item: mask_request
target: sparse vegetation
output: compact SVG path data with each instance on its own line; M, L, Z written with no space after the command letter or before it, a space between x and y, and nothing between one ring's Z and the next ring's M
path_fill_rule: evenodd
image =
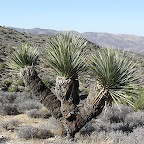
M140 110L143 110L143 88L142 86L136 89L137 84L143 84L143 78L133 84L138 78L137 74L140 75L137 70L141 70L143 75L143 69L139 64L134 66L132 57L127 57L127 54L116 50L99 48L96 46L79 37L66 33L68 34L59 34L48 39L48 40L42 38L39 47L42 43L49 42L45 51L45 59L49 65L44 64L44 60L40 58L38 62L38 53L33 46L28 45L24 45L19 49L13 49L14 53L10 57L8 64L8 66L16 72L20 73L22 77L18 79L18 75L13 76L13 73L8 73L11 77L1 84L0 99L0 119L3 119L0 123L1 128L0 133L13 133L18 140L22 138L29 142L32 141L36 141L46 143L71 143L95 143L112 144L116 143L120 144L125 143L142 143L144 140L142 134L144 131L144 113ZM17 33L13 30L8 31L9 33L5 32L5 28L0 27L7 42L10 39L16 40L18 39L10 34ZM21 42L26 41L26 39L32 37L22 32ZM8 141L12 138L3 136L0 140ZM32 94L28 92L15 92L25 90L24 86L26 86ZM9 71L4 63L2 62L2 69ZM5 47L2 46L2 54L6 56ZM119 106L120 110L113 104L113 100ZM90 52L88 50L89 46L95 48ZM66 138L66 134L69 138L73 138L74 142ZM88 70L82 76L81 75L84 70ZM79 99L77 103L73 96ZM134 104L135 109L129 106ZM136 93L132 90L138 90L140 91ZM53 137L56 135L60 135L60 137ZM106 103L112 107L107 107ZM56 79L56 73L59 75ZM4 120L7 118L16 118ZM16 80L12 81L11 82L11 78ZM0 62L4 60L0 58ZM134 63L138 60L134 59ZM51 68L53 68L56 72L54 72ZM49 74L46 76L46 71ZM87 65L84 64L88 61ZM125 105L127 103L130 105Z
M53 136L50 131L47 130L43 128L40 129L35 127L29 126L24 126L26 127L22 127L18 129L17 133L20 138L31 139L37 138L40 139L44 139L49 138Z

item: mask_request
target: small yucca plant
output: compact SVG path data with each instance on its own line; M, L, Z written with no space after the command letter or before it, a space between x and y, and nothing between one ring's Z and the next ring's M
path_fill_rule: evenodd
M21 69L26 67L28 66L32 66L37 64L37 60L38 60L39 53L37 49L33 47L28 44L25 44L23 45L13 52L8 59L7 62L8 67L12 70L16 72L20 72Z
M95 76L101 87L101 89L98 95L96 98L94 103L95 103L100 100L103 96L107 96L107 103L111 104L113 100L117 105L121 102L125 102L133 106L133 102L131 101L131 97L128 93L132 92L134 90L135 86L134 84L138 77L137 78L136 69L136 64L133 63L132 58L124 56L124 52L121 52L118 50L113 49L109 48L102 48L97 51L96 54L92 55L88 62L88 67L91 71L91 73L94 77Z
M87 42L85 39L81 38L77 35L72 34L68 33L62 33L64 34L59 34L55 36L50 37L48 42L48 46L46 50L44 52L44 58L50 67L51 66L58 74L58 75L66 78L70 78L72 79L76 77L77 77L78 73L83 71L85 69L84 64L85 57L84 54L84 50L87 46Z

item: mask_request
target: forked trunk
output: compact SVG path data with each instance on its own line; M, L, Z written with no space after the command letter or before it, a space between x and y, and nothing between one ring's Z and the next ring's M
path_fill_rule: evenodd
M91 91L92 90L88 96L86 101L85 102L82 106L78 106L74 107L73 106L69 101L63 101L62 105L61 106L61 110L64 110L62 111L63 117L61 119L62 122L67 132L67 135L70 137L74 137L75 133L79 131L83 126L93 118L96 118L102 111L105 105L106 98L106 94L102 96L103 95L98 95L101 90L101 86L100 88L97 84L95 87L95 92L92 91L94 90L92 87Z
M49 88L48 89L39 77L38 77L37 73L34 68L35 67L30 66L29 67L23 68L21 72L23 79L25 84L31 91L41 102L50 111L52 116L54 116L57 120L62 130L62 135L67 135L71 137L74 137L75 133L79 131L86 123L97 116L102 112L103 108L105 105L105 97L103 96L100 100L93 103L93 97L96 95L91 94L87 97L87 101L85 102L83 106L79 107L77 104L79 103L78 91L78 87L79 85L77 79L76 81L68 79L68 80L65 79L61 77L57 77L56 90L56 96L53 94ZM95 90L99 92L99 89L98 88Z

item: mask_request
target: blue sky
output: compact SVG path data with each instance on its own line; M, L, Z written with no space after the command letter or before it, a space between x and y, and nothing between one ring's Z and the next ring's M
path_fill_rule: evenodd
M8 26L22 28L37 28L35 27L41 28L59 30L74 30L80 32L105 32L117 34L132 34L137 35L144 36L144 0L0 0L0 26Z

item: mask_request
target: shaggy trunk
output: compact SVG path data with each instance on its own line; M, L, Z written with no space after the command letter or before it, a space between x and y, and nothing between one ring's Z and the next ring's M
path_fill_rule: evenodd
M74 105L78 105L80 101L79 94L78 95L79 85L79 81L76 79L67 79L64 77L57 76L56 81L55 91L58 98L59 99L62 101L67 101L67 100L71 101Z
M39 77L38 77L37 73L34 69L34 67L27 67L22 69L21 73L25 84L32 92L51 113L51 115L55 117L57 120L59 124L62 131L61 135L65 136L66 135L70 137L74 137L75 133L79 131L87 122L99 115L102 111L105 104L105 97L103 97L98 101L95 103L93 103L93 99L95 95L90 94L87 98L87 101L82 105L84 106L79 107L79 105L75 105L79 103L79 97L75 99L75 96L78 96L78 81L70 80L71 79L66 80L60 77L57 78L57 82L56 87L57 96L54 95L49 88L48 89ZM72 90L76 89L76 92ZM97 92L100 89L96 89Z
M61 109L63 117L62 116L61 120L67 132L67 135L70 137L74 137L75 133L79 131L83 126L93 118L96 118L102 111L105 105L105 102L107 98L107 94L103 95L100 96L99 94L101 90L101 86L100 88L97 84L95 87L95 92L93 92L94 88L91 89L91 91L86 100L81 106L78 106L74 107L74 106L71 102L67 101L63 101L61 107Z
M21 75L23 79L25 86L27 86L35 97L51 112L51 116L52 115L56 118L58 118L62 116L60 109L61 105L60 99L59 101L56 96L53 94L49 88L47 88L40 78L39 79L38 75L33 66L28 66L30 67L26 67L21 70Z

